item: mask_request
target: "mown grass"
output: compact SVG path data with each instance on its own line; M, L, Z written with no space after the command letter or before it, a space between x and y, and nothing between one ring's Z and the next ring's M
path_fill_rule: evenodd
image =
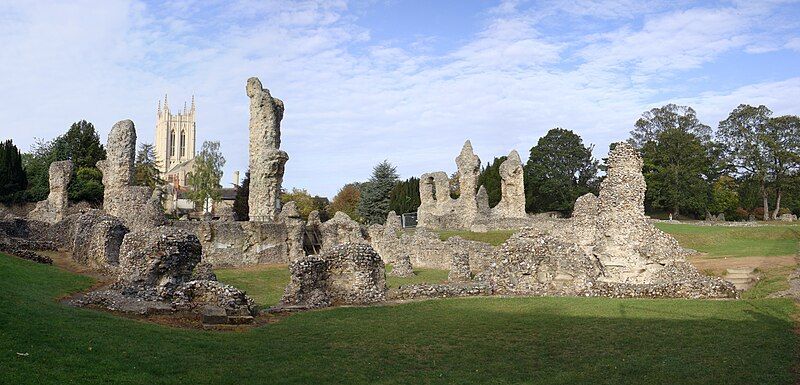
M707 226L684 224L656 223L658 228L674 236L682 246L707 253L709 257L777 256L795 255L798 251L798 245L800 241L800 225L773 225L753 227Z
M89 287L92 280L54 268L0 255L0 382L11 384L288 384L359 383L499 384L522 383L553 384L792 384L795 380L790 369L797 359L798 336L792 332L794 305L790 300L717 301L684 300L628 300L593 298L479 298L424 301L392 306L341 308L295 314L276 323L244 332L213 332L170 328L123 318L102 312L72 308L58 303L54 298Z
M290 277L289 271L287 265L262 265L253 267L241 268L215 269L215 273L219 281L232 285L243 290L260 305L267 307L275 305L281 300L285 286L289 283Z
M506 241L516 230L495 230L484 232L476 232L461 230L443 230L438 232L439 238L443 241L455 236L458 236L464 239L488 243L495 246L499 245Z
M244 268L215 269L215 273L220 281L234 286L243 290L260 305L266 307L276 305L280 300L285 286L289 283L290 277L287 265L264 265ZM425 283L440 283L447 280L448 270L443 270L419 268L415 270L415 275L411 277L399 277L387 276L387 287L396 288L401 285ZM387 273L391 271L391 265L386 265Z

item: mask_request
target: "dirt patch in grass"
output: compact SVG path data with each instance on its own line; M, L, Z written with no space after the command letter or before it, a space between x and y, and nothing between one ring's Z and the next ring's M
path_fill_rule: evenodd
M702 256L689 257L689 262L693 264L699 271L712 272L716 275L724 275L727 269L732 268L737 268L752 267L761 270L768 270L776 268L794 266L798 264L797 256L754 256L748 257L710 258Z

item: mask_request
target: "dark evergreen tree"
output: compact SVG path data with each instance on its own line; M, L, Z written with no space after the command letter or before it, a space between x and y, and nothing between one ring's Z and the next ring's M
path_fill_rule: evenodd
M372 175L368 182L362 185L360 199L358 207L358 213L364 220L368 224L383 224L389 211L390 194L398 179L395 167L390 164L387 160L385 160L374 167Z
M395 213L399 215L405 213L416 212L420 204L419 183L420 182L419 178L412 177L404 181L398 182L391 191L390 198L389 209L395 211Z
M536 146L531 148L529 158L525 166L526 211L534 212L559 211L565 213L571 213L575 201L579 196L591 192L596 193L598 186L598 161L593 158L592 153L593 146L584 146L581 137L570 130L555 127L539 140Z
M142 186L148 186L152 188L163 185L164 181L160 177L159 165L155 155L155 150L153 145L148 143L142 143L136 157L135 166L134 184Z
M496 206L502 198L501 183L501 178L499 172L499 167L507 158L505 155L500 157L496 157L493 161L482 168L478 178L477 187L484 186L487 192L490 207Z
M27 186L27 176L22 163L22 156L17 147L13 144L12 140L8 140L0 144L0 201L7 203L20 201L23 200L24 191Z
M234 214L237 221L249 221L249 194L250 174L249 169L245 174L245 176L241 184L237 189L233 207Z

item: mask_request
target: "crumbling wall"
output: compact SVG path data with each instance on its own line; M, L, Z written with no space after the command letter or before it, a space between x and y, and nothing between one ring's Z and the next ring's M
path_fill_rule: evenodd
M420 179L420 194L421 204L418 209L418 227L432 229L471 229L475 231L483 231L494 229L514 228L529 225L533 221L525 212L524 174L520 157L516 151L512 151L500 167L502 199L494 208L489 208L488 197L485 188L476 186L480 170L480 159L474 153L470 141L466 141L456 161L461 195L456 199L452 199L449 194L449 179L444 171L423 174Z
M171 225L189 231L196 235L201 242L202 248L203 261L212 264L216 267L236 267L260 264L279 263L288 263L290 254L289 229L285 223L277 222L240 222L198 221L176 221Z
M359 305L385 301L386 292L385 268L383 262L378 255L368 244L346 243L334 247L318 255L305 257L293 262L290 268L292 275L281 302L282 307L314 308L335 305Z

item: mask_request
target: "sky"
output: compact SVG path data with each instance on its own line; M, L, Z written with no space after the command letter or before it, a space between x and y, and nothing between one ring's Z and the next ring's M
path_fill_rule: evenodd
M402 179L434 171L456 171L454 159L468 138L483 164L516 148L525 161L530 148L551 128L562 127L578 133L598 158L605 156L610 143L626 139L637 118L648 109L671 103L693 106L702 122L715 128L738 104L767 105L776 115L800 114L800 3L794 1L651 2L622 0L520 1L227 1L0 1L0 139L11 138L25 152L37 139L51 139L65 132L71 123L85 118L96 126L104 143L113 124L125 118L135 121L139 142L153 142L158 101L167 93L174 112L195 96L197 108L197 142L219 140L226 163L222 184L230 187L233 171L248 169L248 100L245 91L246 78L257 76L273 96L283 100L286 108L282 126L282 147L289 155L283 187L305 188L312 194L333 197L344 183L367 180L374 166L385 159L395 165Z

